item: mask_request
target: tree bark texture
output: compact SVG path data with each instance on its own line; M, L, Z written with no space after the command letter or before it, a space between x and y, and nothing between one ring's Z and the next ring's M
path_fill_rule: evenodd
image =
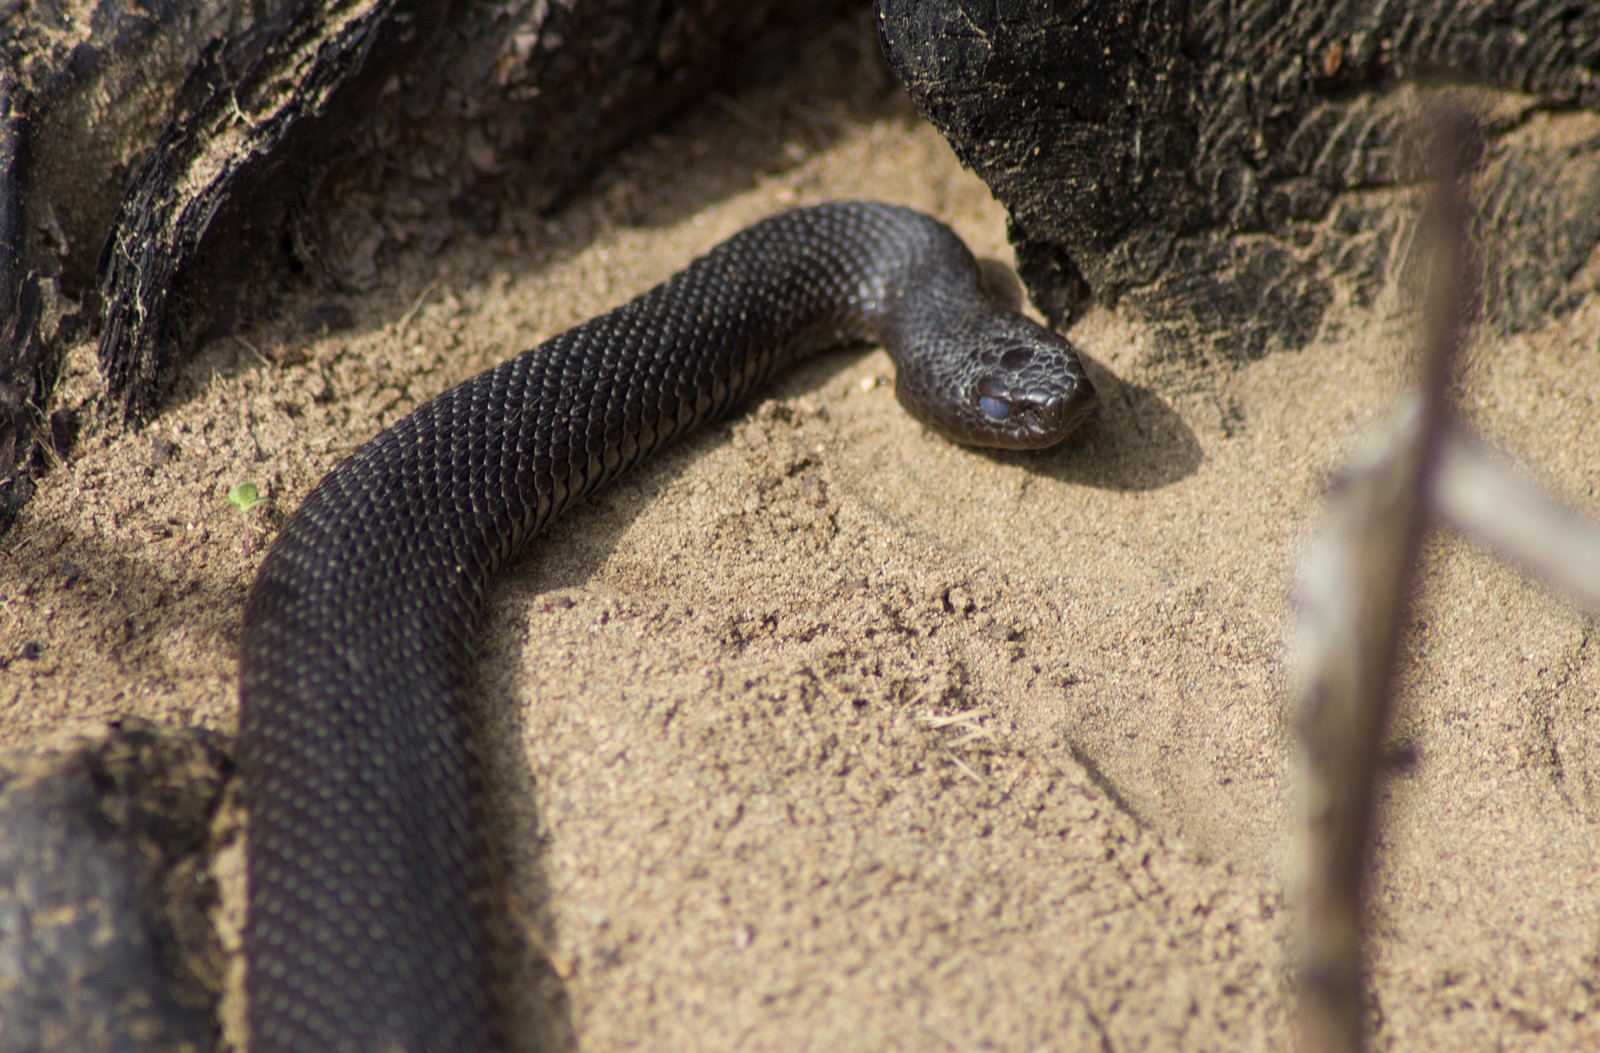
M96 336L107 414L135 421L149 417L172 369L198 342L229 326L293 267L347 289L373 286L384 253L420 227L431 242L443 242L458 225L491 223L503 194L546 206L577 185L600 158L694 100L763 38L776 39L831 6L787 0L504 0L429 4L410 0L105 0L91 10L59 0L0 2L0 529L25 501L51 447L69 447L78 422L65 410L46 416L62 351L87 332ZM428 222L385 223L386 216L420 217Z
M1318 338L1335 305L1410 304L1409 263L1419 256L1417 214L1434 103L1446 94L1478 115L1479 145L1477 240L1487 251L1482 300L1485 320L1502 332L1526 330L1570 306L1595 280L1586 268L1600 229L1600 4L1543 0L1407 0L1385 4L1299 0L1150 0L1121 4L1027 0L878 0L879 26L885 52L920 108L1008 208L1022 276L1037 304L1054 323L1068 319L1092 297L1128 308L1152 325L1163 353L1201 363L1248 360Z

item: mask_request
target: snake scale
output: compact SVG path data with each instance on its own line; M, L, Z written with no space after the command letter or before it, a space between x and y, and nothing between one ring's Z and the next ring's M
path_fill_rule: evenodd
M1095 394L1070 344L985 293L974 258L949 228L915 211L870 202L844 202L788 211L750 226L647 293L485 372L428 402L360 448L318 484L273 544L248 599L241 645L240 763L248 816L247 1016L254 1053L479 1053L498 1044L488 951L492 930L465 691L487 587L510 555L571 503L742 400L780 369L820 348L873 340L886 346L896 362L896 394L914 416L962 444L1037 449L1059 441L1094 409Z

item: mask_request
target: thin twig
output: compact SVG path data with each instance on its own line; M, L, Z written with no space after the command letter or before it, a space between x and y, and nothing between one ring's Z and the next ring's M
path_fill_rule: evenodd
M1467 129L1461 117L1450 117L1439 135L1446 156L1434 204L1438 235L1428 326L1418 389L1377 443L1370 445L1337 486L1328 520L1308 549L1299 587L1300 615L1297 644L1304 850L1299 1016L1300 1048L1307 1053L1357 1053L1364 1048L1365 964L1362 927L1380 751L1389 711L1393 668L1427 510L1425 496L1449 413L1448 388L1463 337L1466 257L1460 184Z
M402 337L412 320L420 310L429 294L439 285L439 278L434 278L427 283L398 322L396 326L396 338Z
M252 354L262 366L269 368L273 368L273 363L259 348L236 332L233 336L234 341Z
M1600 525L1549 496L1533 479L1481 440L1459 428L1451 428L1442 445L1430 497L1435 514L1536 577L1594 609L1600 610Z
M751 110L724 94L713 92L706 97L709 102L718 106L751 129L759 130L765 127L764 122Z

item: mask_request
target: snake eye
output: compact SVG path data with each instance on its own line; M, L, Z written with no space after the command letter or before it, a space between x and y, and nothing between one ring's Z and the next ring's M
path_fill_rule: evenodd
M979 398L979 406L983 413L990 418L999 421L1009 419L1013 408L1008 401L985 395Z

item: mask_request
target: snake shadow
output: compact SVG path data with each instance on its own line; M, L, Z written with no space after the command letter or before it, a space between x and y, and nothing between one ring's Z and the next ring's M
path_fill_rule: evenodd
M578 1037L572 993L562 970L576 963L559 963L550 951L564 943L546 858L551 845L566 835L547 821L543 801L550 788L540 784L531 753L533 714L519 688L523 657L552 645L529 626L525 612L529 604L565 602L554 598L565 591L582 591L596 579L636 519L712 448L728 441L736 425L757 404L753 401L651 456L649 464L582 498L513 555L492 584L478 643L471 688L480 811L489 834L490 865L498 878L494 913L497 996L505 1048L512 1053L575 1053L584 1048Z
M504 686L501 669L487 670L480 640L480 655L475 667L471 691L479 727L474 736L480 816L489 833L484 846L494 880L491 934L500 1039L508 1053L576 1053L579 1049L571 993L549 948L557 945L558 933L552 905L553 890L543 860L548 838L537 780L526 750L528 717L519 706L509 705L515 693ZM502 712L491 722L497 733L488 733L487 709L493 705Z

